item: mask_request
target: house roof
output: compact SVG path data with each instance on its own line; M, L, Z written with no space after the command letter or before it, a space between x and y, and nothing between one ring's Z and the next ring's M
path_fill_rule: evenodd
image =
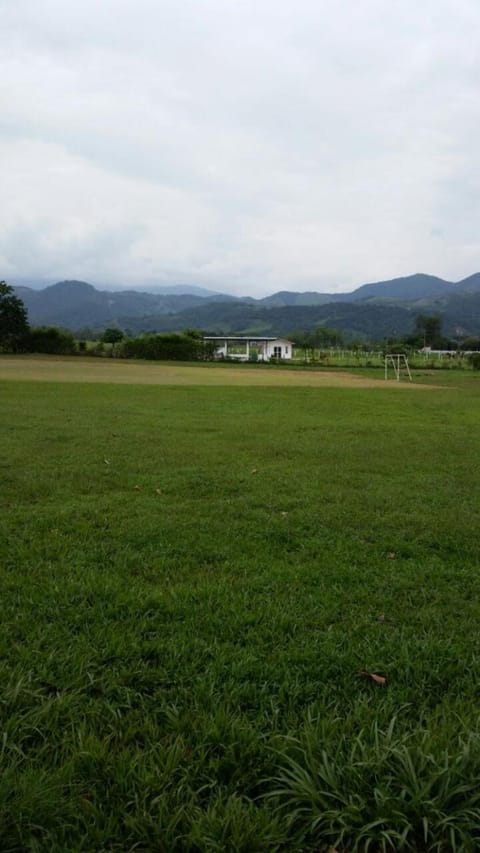
M287 343L293 344L293 342L282 336L261 336L257 335L245 336L232 336L228 335L212 336L207 335L202 339L209 341L224 341L247 342L266 342L283 341Z

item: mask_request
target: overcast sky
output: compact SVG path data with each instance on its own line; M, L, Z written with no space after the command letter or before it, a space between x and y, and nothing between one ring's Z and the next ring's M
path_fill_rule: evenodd
M480 269L480 5L477 0L271 0L0 0L0 171L2 194L0 213L0 280L81 278L97 285L196 284L240 295L262 296L279 289L346 291L361 283L423 271L456 281Z

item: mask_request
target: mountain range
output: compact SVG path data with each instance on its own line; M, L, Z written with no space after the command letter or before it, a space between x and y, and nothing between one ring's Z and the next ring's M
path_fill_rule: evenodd
M131 290L98 290L91 284L80 281L63 281L39 290L21 285L14 286L15 292L24 301L31 325L55 325L81 333L102 331L106 326L116 326L135 334L144 331L179 331L186 328L196 328L214 334L291 334L295 331L310 331L321 325L338 328L350 337L375 339L411 333L418 313L442 315L444 334L451 336L480 335L480 273L476 273L456 283L430 275L420 274L362 285L349 293L329 293L281 291L265 298L235 297L191 286L158 287L155 292Z

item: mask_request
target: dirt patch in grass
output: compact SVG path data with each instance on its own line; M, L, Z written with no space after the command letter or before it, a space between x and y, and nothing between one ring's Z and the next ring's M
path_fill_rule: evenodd
M360 376L344 371L287 370L282 368L208 365L178 365L174 363L141 362L135 361L70 357L57 357L5 356L0 358L0 379L19 381L75 382L147 385L264 386L371 388L412 388L425 389L434 387L403 381L399 382Z

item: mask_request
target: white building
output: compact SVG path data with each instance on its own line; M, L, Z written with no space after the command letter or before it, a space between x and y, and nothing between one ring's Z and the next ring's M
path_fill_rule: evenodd
M215 357L219 359L229 358L239 360L269 361L271 359L292 359L293 344L290 340L280 337L244 336L204 336L205 342L213 342L216 346Z

